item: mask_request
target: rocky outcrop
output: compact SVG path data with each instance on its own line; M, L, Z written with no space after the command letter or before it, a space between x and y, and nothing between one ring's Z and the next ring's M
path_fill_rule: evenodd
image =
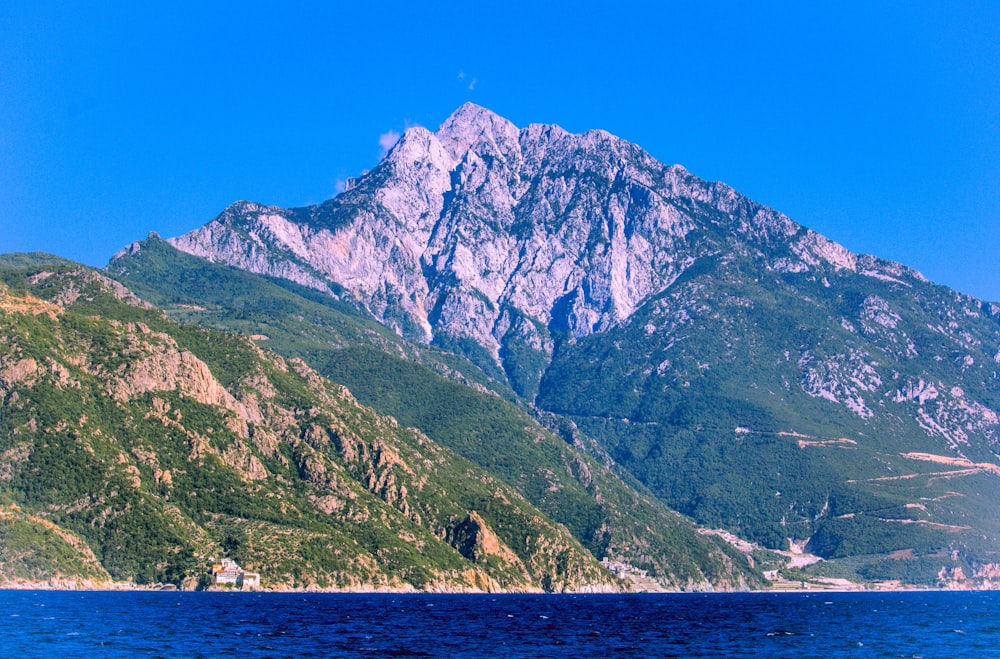
M635 146L600 130L574 136L556 126L533 125L522 129L478 106L465 104L432 133L422 128L409 128L383 162L348 191L321 206L292 211L245 202L234 204L210 224L170 242L186 252L255 272L290 279L325 291L340 285L387 324L426 341L440 335L471 338L498 357L512 316L526 316L544 330L538 341L545 350L549 332L566 332L579 338L609 328L629 317L639 305L664 289L699 258L717 252L725 243L712 236L720 223L755 247L787 243L789 254L775 261L775 267L791 270L821 267L856 270L856 258L842 247L741 196L723 184L703 182L678 166L665 166Z
M465 518L448 528L446 540L464 556L474 562L485 562L489 556L497 557L506 562L520 564L519 560L509 547L502 544L496 534L476 511L471 511Z

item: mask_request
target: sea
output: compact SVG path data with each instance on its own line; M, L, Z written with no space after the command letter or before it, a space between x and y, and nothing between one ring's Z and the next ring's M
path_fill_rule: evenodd
M471 595L19 591L0 591L0 657L34 657L53 659L108 657L404 657L513 658L720 657L787 658L878 657L973 659L1000 657L1000 592L932 592L577 595Z

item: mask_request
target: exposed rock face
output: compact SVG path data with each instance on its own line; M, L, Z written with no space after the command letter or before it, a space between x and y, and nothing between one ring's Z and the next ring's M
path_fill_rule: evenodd
M465 557L475 562L483 562L490 556L496 556L507 562L520 563L516 555L507 547L503 545L495 533L477 512L472 511L465 518L448 529L447 541L453 546Z
M773 261L773 268L794 271L815 267L856 270L857 258L838 245L741 196L724 184L703 182L678 166L664 166L636 146L600 130L574 135L554 126L534 125L521 129L483 108L466 103L435 132L411 127L379 166L344 194L320 206L292 211L240 201L204 227L170 242L184 251L255 272L289 279L327 291L332 282L347 289L380 319L406 333L429 341L438 334L472 338L497 356L516 318L530 317L539 327L516 327L515 334L545 350L549 331L565 331L579 338L608 328L629 317L640 304L665 288L701 256L717 252L723 245L712 235L712 224L721 220L747 244L758 248L780 242L791 252Z

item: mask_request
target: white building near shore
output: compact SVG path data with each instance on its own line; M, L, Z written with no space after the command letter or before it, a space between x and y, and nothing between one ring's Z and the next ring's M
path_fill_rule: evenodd
M243 589L254 589L260 587L260 573L245 572L233 559L221 559L221 561L213 564L212 569L213 585L231 585Z

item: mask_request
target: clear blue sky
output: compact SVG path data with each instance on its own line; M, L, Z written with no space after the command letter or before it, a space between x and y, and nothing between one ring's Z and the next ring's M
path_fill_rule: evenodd
M933 280L988 300L1000 300L1000 2L668 2L436 3L433 9L410 2L193 4L176 3L15 1L0 3L0 252L44 250L96 265L151 230L171 237L200 226L238 198L291 207L320 202L334 195L338 182L376 164L381 152L379 137L415 124L433 128L466 99L490 108L521 126L534 122L557 123L574 132L600 127L637 143L664 162L682 164L701 177L722 181L858 252L872 253L916 267Z

